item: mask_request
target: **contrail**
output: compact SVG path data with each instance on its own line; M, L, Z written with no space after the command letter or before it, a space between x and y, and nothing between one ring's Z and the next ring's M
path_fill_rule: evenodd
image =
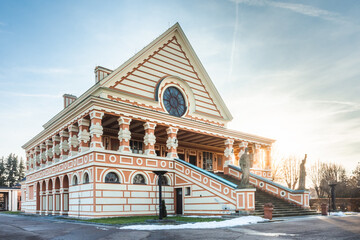
M235 20L234 29L232 45L231 53L230 58L230 65L229 70L228 81L230 81L232 76L234 60L236 47L236 38L238 30L238 20L239 16L238 9L238 5L239 5L237 1L235 2L236 8L236 16Z

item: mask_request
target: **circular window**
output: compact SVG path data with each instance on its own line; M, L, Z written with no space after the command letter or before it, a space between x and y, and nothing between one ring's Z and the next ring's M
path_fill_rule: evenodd
M185 101L183 94L175 87L168 87L165 91L163 97L163 102L167 111L169 112L169 114L174 116L181 117L186 112L186 108Z

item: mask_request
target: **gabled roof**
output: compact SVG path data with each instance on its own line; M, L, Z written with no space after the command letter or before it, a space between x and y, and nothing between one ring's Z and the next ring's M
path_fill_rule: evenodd
M156 100L156 88L159 80L167 76L176 76L181 78L189 85L193 92L195 100L195 114L206 115L222 119L226 122L232 120L232 116L214 85L200 61L190 44L179 24L177 23L170 28L135 55L101 81L101 86L115 89L128 94L134 94L152 100Z

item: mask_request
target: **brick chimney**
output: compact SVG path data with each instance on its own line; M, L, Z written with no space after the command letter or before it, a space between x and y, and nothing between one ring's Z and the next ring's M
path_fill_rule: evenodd
M64 108L66 108L68 106L77 99L77 97L73 95L69 94L65 94L63 95L64 103Z
M96 83L102 80L103 79L111 73L114 71L100 66L96 66L94 71L95 73L95 83Z

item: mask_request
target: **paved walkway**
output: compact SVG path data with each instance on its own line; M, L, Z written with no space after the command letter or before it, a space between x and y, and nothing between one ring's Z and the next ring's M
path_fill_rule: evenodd
M178 239L204 239L208 240L231 239L309 239L360 239L360 215L355 216L337 217L324 217L320 216L314 217L302 217L286 218L279 221L227 228L202 230L202 229L150 231L122 230L117 227L92 224L85 224L60 220L53 217L41 217L0 214L0 240L13 239L19 240L24 239L69 239L73 240L80 239L92 240L93 239L127 239L132 240L145 239L149 240L154 239L158 240L165 239L177 240Z

